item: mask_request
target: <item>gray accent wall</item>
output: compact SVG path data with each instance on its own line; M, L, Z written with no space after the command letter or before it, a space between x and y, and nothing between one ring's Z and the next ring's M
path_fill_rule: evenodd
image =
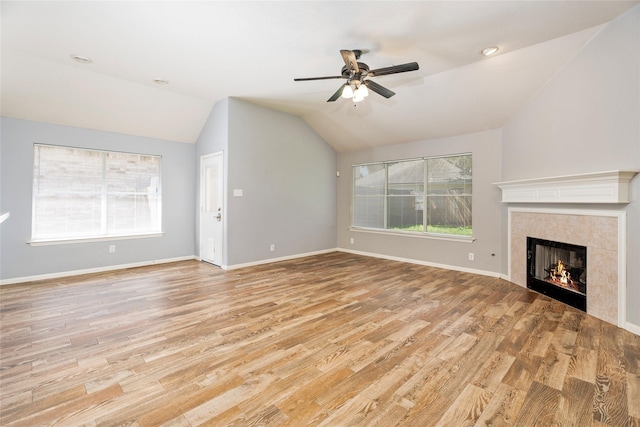
M299 117L262 107L240 99L230 98L216 105L203 132L198 140L196 151L199 156L225 150L225 183L226 193L225 214L226 239L223 259L226 266L231 267L333 249L336 247L336 152ZM242 197L233 196L235 190L242 190ZM273 243L275 251L269 249Z
M149 138L1 117L0 143L1 175L0 211L10 211L10 218L1 224L0 261L0 279L7 280L85 270L106 268L113 266L151 262L193 256L194 204L194 145ZM31 234L33 163L33 143L38 143L158 155L162 155L163 226L164 236L158 237L34 246L28 244ZM116 253L108 253L109 244L116 244Z
M500 181L501 147L500 148L501 130L488 130L486 131L446 138L391 145L350 152L339 153L338 164L340 175L338 183L338 247L346 250L433 264L464 270L474 270L499 276L501 253L500 192L492 183ZM474 242L456 241L357 231L350 230L351 222L351 199L353 183L352 165L374 162L456 154L460 153L473 153L473 204L472 221ZM474 253L474 261L469 261L469 252ZM351 237L355 241L351 245Z
M528 105L520 111L503 127L502 181L616 170L640 170L640 6L636 6L608 24L560 71L556 74ZM607 208L626 212L627 224L627 321L640 326L640 261L640 176L636 175L630 186L630 203L626 205L615 205ZM581 208L604 208L580 205ZM506 206L502 216L506 219ZM503 270L507 271L505 258ZM508 244L504 238L503 248Z

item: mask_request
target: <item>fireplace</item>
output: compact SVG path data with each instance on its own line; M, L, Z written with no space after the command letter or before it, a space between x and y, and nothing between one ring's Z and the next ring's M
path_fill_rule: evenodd
M628 212L622 205L629 203L629 186L631 179L640 171L611 171L552 177L536 178L496 183L502 191L502 203L528 204L528 206L508 206L508 271L507 280L524 287L531 287L528 282L539 284L543 281L528 279L527 235L551 241L571 242L588 248L588 293L585 298L578 293L557 287L563 293L572 292L584 301L583 305L588 314L622 328L626 328L627 245L626 216ZM570 261L562 260L565 265ZM587 281L585 276L585 291Z
M527 288L531 289L586 312L587 292L587 247L536 238L527 237Z

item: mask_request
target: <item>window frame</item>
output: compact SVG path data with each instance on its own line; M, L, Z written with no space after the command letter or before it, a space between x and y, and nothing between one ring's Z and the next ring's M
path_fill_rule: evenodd
M427 231L428 221L428 169L426 166L428 160L442 158L446 158L464 156L470 156L472 165L471 170L471 206L473 206L473 152L463 152L460 153L420 157L411 157L403 159L389 160L361 163L351 165L351 189L350 222L349 231L388 235L396 235L417 238L422 238L472 243L476 239L473 235L473 208L471 211L471 236L465 235L442 233ZM422 214L423 218L423 231L416 231L393 229L388 228L389 213L388 210L388 188L389 186L388 165L396 163L415 161L422 160L425 164L423 171L423 193L421 196L424 205ZM384 228L369 227L354 225L355 217L356 186L355 171L355 167L370 166L372 165L384 165L384 194L383 196Z
M165 235L163 230L162 181L162 169L163 159L162 155L82 147L40 143L34 143L32 167L31 200L32 209L31 216L31 234L30 239L27 243L33 246L38 246L87 242L108 241L158 237ZM36 231L37 199L35 191L36 179L36 146L85 151L98 153L102 156L101 185L102 198L101 203L101 233L89 235L74 235L67 237L62 236L46 237L36 237ZM106 157L111 153L120 155L141 156L146 156L155 158L157 162L157 201L159 205L156 209L158 227L139 232L110 232L103 222L105 213L110 207L106 200L108 196L112 197L121 193L132 193L128 191L108 191Z

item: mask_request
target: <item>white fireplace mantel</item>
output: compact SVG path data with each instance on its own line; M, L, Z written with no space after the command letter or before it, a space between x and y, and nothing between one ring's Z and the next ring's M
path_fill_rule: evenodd
M629 182L639 171L617 171L611 171L552 177L494 183L502 190L502 203L595 203L612 204L629 203L628 190Z

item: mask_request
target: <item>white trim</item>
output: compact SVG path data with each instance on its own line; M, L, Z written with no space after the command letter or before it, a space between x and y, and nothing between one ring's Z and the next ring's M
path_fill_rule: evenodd
M399 231L378 229L374 229L351 226L347 231L377 234L399 236L405 237L438 240L451 241L463 243L473 243L476 239L472 237L460 235L449 235L432 233L422 232Z
M436 263L406 258L359 251L342 248L337 248L338 251L348 253L365 256L384 259L393 261L397 261L444 269L469 273L498 278L503 278L500 273L482 270L468 268L450 265Z
M198 239L199 243L198 252L198 259L201 261L203 244L203 215L205 203L205 192L204 183L205 179L204 174L204 164L206 160L221 156L222 167L223 173L221 186L222 190L222 210L221 214L223 219L222 234L221 238L222 254L220 258L221 263L220 267L226 270L224 263L226 256L226 243L227 239L226 234L227 227L226 223L227 211L227 190L226 185L227 177L225 152L223 150L205 154L200 156L200 169L198 173L199 179L199 189L200 194L198 212L198 230L199 234ZM210 262L211 265L219 266Z
M26 243L32 246L45 246L50 245L71 244L86 243L107 241L126 240L144 238L152 238L164 236L165 232L159 232L155 233L150 233L130 235L126 235L95 237L77 238L59 239L27 241Z
M511 281L512 274L511 269L511 249L512 213L517 212L568 215L595 216L610 217L617 218L618 230L617 248L618 256L618 271L617 326L625 329L626 317L626 287L627 279L626 262L627 258L626 247L626 212L622 211L606 210L599 210L572 208L548 208L526 207L508 207L508 231L507 239L508 245L507 252L508 276L507 280Z
M0 215L0 223L4 222L4 221L10 217L10 212L2 212Z
M246 263L220 266L225 270L230 270L273 263L277 262L291 260L311 256L329 253L334 252L339 250L337 247L328 249L317 251L298 254L276 258L273 258L262 260Z
M521 180L494 183L502 190L502 203L604 203L608 204L629 203L628 186L630 181L638 171L612 171Z
M192 254L191 256L187 256L164 259L139 262L86 269L54 273L15 278L2 280L0 282L0 286L34 281L60 278L80 275L125 269L160 264L197 259Z

